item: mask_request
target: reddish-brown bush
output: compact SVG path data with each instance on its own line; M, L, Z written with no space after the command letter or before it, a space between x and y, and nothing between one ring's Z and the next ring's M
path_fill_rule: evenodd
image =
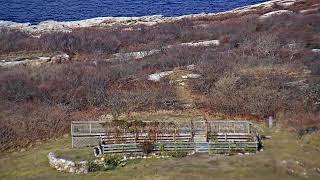
M309 128L313 128L314 130L315 131L320 130L320 114L318 113L311 113L295 112L293 113L287 113L283 115L282 116L281 118L282 122L279 122L286 127L290 127L292 128L300 134L298 135L303 135L308 132L305 131Z
M71 119L61 107L55 107L36 104L26 103L15 103L17 104L9 103L2 104L1 105L1 114L0 131L0 151L10 149L24 147L29 145L37 140L44 140L50 138L58 137L64 134L69 132Z

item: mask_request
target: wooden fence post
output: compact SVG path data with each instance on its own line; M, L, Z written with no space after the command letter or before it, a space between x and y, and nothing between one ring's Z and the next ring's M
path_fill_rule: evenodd
M72 144L72 148L74 148L74 144L73 131L73 123L71 121L71 132Z
M139 132L135 132L134 137L135 135L134 140L134 142L137 143L137 137L138 139L137 133Z
M194 130L194 124L192 119L191 122L191 138L193 143L194 141L194 133L195 135Z
M205 128L206 132L206 142L208 142L208 132L209 134L208 129L208 122L206 118L205 120L206 130Z
M271 116L269 116L268 121L268 127L271 128L273 127L273 117Z

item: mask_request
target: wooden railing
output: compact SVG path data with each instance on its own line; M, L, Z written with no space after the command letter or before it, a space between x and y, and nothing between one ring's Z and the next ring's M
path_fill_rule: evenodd
M169 151L178 151L189 152L194 151L198 152L217 153L225 153L241 151L242 152L256 152L258 149L258 142L206 142L202 143L186 142L165 142L161 143L155 143L153 147L153 152L159 153L161 145L164 152ZM124 143L122 144L112 144L100 145L99 149L99 153L94 154L97 156L104 154L114 154L118 153L125 154L142 154L143 152L141 147L139 143Z
M255 137L248 133L218 133L214 134L209 134L208 141L211 142L250 142L255 141Z
M154 134L151 138L148 133L142 133L138 135L131 133L127 133L119 136L118 136L115 134L109 134L101 138L101 143L108 144L128 143L139 143L147 141L160 142L191 142L192 140L192 135L191 133L171 134Z

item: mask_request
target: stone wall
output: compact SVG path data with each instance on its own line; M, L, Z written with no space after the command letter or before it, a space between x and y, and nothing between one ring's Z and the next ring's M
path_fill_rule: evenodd
M88 172L87 161L82 161L76 162L59 158L56 157L55 153L51 152L48 155L49 162L50 166L58 170L58 171L72 173L83 174L87 174Z

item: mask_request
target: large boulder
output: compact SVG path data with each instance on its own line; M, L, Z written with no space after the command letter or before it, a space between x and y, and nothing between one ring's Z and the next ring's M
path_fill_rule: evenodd
M320 53L320 49L312 49L311 51L314 53Z
M67 54L63 53L63 54L56 55L52 57L51 58L51 62L56 64L65 63L63 62L68 62L70 60L70 56Z

